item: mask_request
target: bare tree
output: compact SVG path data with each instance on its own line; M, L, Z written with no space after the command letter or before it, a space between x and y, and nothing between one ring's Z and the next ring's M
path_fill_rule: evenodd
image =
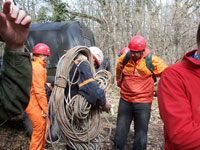
M96 45L102 49L105 55L109 58L111 66L111 72L115 77L115 69L117 61L117 55L122 48L128 45L129 39L133 36L138 34L144 36L147 41L147 46L157 55L164 59L167 64L172 64L180 60L185 52L196 47L196 43L195 36L200 14L199 8L200 2L199 0L167 0L164 4L162 0L90 0L74 0L67 3L65 12L68 17L74 20L78 20L91 28L94 33L96 41ZM48 3L48 6L53 8L55 6L55 2L62 2L59 0L47 0L43 1L35 0L15 0L33 16L33 18L37 18L39 9L44 2Z

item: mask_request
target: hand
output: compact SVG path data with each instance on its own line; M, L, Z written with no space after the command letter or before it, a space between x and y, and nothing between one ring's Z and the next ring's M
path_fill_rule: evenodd
M5 41L6 45L6 48L11 49L17 51L24 51L24 44L27 38L31 22L31 17L26 15L25 11L24 10L20 10L17 6L14 5L12 9L13 10L10 10L11 2L7 0L4 4L3 7L3 12L0 13L0 26L1 24L0 30L0 34L1 38Z
M121 87L121 82L118 78L117 82L117 86L120 87Z
M102 111L104 111L109 112L111 107L111 103L108 101L106 101L106 104L102 107Z
M47 83L45 84L49 87L51 87L51 83Z
M155 90L153 91L154 97L157 97L157 91Z
M41 111L42 116L44 117L48 116L43 112L45 111Z

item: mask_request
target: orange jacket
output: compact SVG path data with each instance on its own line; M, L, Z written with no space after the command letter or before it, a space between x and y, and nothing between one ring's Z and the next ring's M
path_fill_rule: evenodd
M123 78L121 82L120 81L120 75L122 70L124 57L125 57L126 53L119 57L117 66L116 71L116 77L117 85L121 88L120 93L122 98L127 101L129 102L142 103L147 103L152 102L153 98L154 81L153 80L151 71L147 68L145 61L145 57L150 53L150 49L146 49L143 56L138 60L137 64L130 58L128 62L125 66L123 70ZM153 73L154 71L154 73L157 77L161 75L161 74L167 66L160 58L154 55L152 55L152 64L154 67Z
M32 63L32 83L31 92L30 101L28 107L27 106L26 111L27 113L33 110L34 110L35 107L40 107L41 110L46 114L47 114L48 105L47 102L47 98L45 90L45 86L44 86L46 82L46 75L45 64L40 58L36 57L36 58Z

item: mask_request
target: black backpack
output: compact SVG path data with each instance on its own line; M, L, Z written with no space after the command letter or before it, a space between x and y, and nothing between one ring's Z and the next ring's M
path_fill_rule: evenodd
M147 68L151 71L153 79L154 79L154 82L157 82L157 79L153 71L154 68L152 64L152 55L153 53L152 52L150 53L145 57L145 61ZM123 66L121 71L120 80L121 81L122 81L123 75L123 70L125 66L128 62L130 58L130 52L127 52L123 60Z

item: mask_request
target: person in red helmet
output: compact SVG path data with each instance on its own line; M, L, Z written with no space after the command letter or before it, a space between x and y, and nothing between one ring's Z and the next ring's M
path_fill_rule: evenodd
M28 106L25 111L28 115L32 123L33 129L33 131L29 148L31 150L43 150L45 146L46 140L45 141L46 121L46 117L48 106L47 102L47 98L45 89L46 79L47 78L46 73L45 66L47 61L50 54L50 49L47 45L43 43L38 43L34 48L32 54L33 52L32 67L32 83L30 99Z
M120 98L118 111L117 122L117 126L114 141L114 150L123 150L125 146L128 133L129 133L131 122L134 121L134 128L135 132L134 135L134 139L133 150L146 150L147 140L147 136L148 126L150 118L151 106L153 98L154 88L154 80L152 77L153 73L156 76L160 76L161 74L167 66L160 58L155 55L151 55L152 57L152 62L153 68L152 73L148 68L145 61L145 57L150 56L148 55L152 52L146 48L146 40L141 36L138 35L131 38L128 47L131 51L129 53L121 55L118 60L118 63L116 69L116 77L117 85L121 88L120 93ZM123 61L126 55L128 55L129 59L125 66L124 65Z
M123 48L120 52L118 56L120 57L121 55L130 51L128 47L124 47L126 48Z

